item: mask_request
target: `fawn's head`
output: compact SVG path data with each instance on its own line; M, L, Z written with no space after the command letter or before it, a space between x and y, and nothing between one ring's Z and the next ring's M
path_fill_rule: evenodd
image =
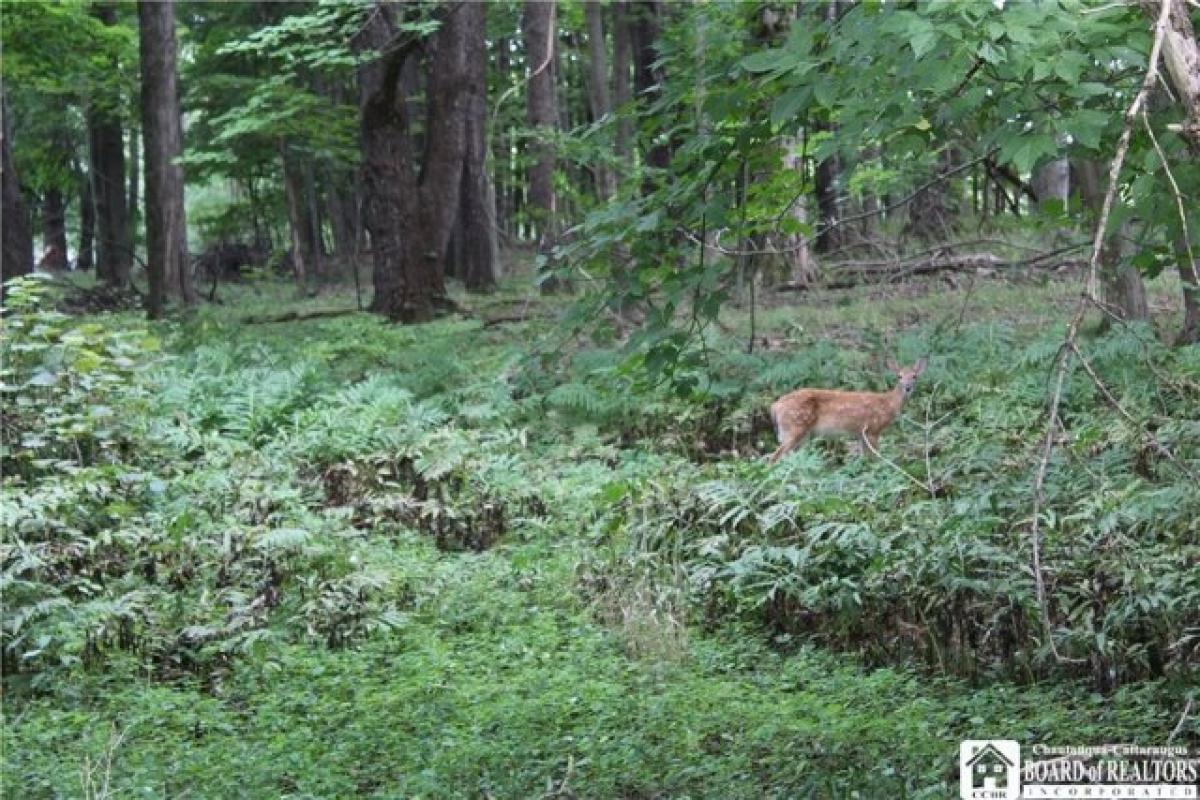
M899 379L899 385L906 399L911 394L915 386L916 380L924 371L927 365L927 357L922 357L911 367L903 368L898 366L893 360L889 359L886 363L888 369L897 375Z

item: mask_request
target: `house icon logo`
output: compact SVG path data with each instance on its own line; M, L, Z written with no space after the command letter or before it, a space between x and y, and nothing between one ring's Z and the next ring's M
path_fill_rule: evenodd
M1015 740L968 740L961 743L959 763L960 773L960 797L964 800L1017 800L1020 795L1020 746Z

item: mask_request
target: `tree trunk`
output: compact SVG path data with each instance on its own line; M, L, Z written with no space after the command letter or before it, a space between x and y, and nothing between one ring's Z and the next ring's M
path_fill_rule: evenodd
M1187 345L1200 343L1200 258L1193 260L1196 252L1189 253L1187 242L1182 236L1174 242L1174 250L1181 282L1184 305L1184 318L1183 325L1175 341L1176 345Z
M611 97L609 89L609 75L603 17L603 7L598 0L585 0L585 11L588 34L589 102L592 121L600 121L612 111ZM596 167L596 186L598 199L603 203L608 201L615 193L615 176L609 164L602 163Z
M557 115L554 74L555 24L555 0L526 0L524 7L523 28L529 69L531 73L527 93L527 122L535 132L533 147L533 163L529 171L529 202L541 239L552 241L556 211L553 181L555 165L555 154L551 138L557 125Z
M33 245L28 213L11 157L11 119L2 84L0 84L0 161L0 182L2 186L2 253L3 259L0 265L0 280L6 281L11 278L29 274L33 269Z
M1150 317L1145 287L1140 272L1129 263L1123 262L1120 236L1113 234L1105 237L1100 254L1100 274L1105 303L1125 320L1145 320ZM1094 219L1098 218L1102 208L1106 189L1103 179L1105 173L1100 162L1089 159L1081 159L1074 165L1079 184L1082 203Z
M1070 172L1068 158L1060 158L1042 164L1033 174L1032 183L1033 190L1039 204L1049 201L1057 201L1062 204L1064 213L1069 198L1070 182L1069 178Z
M509 186L511 179L511 144L508 130L502 127L492 132L493 154L492 162L493 170L492 184L496 199L494 204L495 226L508 236L512 236L511 225L510 191ZM511 62L509 49L510 43L508 37L501 37L496 40L496 71L501 77L500 85L506 86L510 79Z
M1143 10L1156 21L1162 9L1158 2L1171 2L1166 33L1163 44L1162 59L1171 83L1185 111L1186 116L1179 133L1186 141L1193 157L1200 157L1200 42L1197 38L1185 0L1142 0ZM1198 245L1195 239L1191 240L1193 251L1189 256L1186 239L1182 234L1175 244L1176 258L1181 279L1185 312L1184 325L1176 340L1178 344L1194 344L1200 341L1200 265L1191 259Z
M639 104L643 107L652 105L661 94L664 77L660 67L656 67L657 54L656 45L661 33L659 3L655 0L639 0L634 6L632 33L634 69L634 85ZM656 136L646 155L645 164L651 171L664 170L669 166L671 156L670 145ZM643 181L643 193L648 194L654 190L657 181L649 173Z
M140 129L131 125L129 132L129 163L128 202L127 206L132 245L132 232L136 231L140 219L138 211L139 186L140 180L139 170L140 156L139 151Z
M947 206L948 193L946 180L941 180L923 189L911 200L908 207L909 219L906 232L915 238L927 241L947 237L949 230L949 214ZM935 167L936 174L943 174L953 168L954 160L952 149L948 148L942 152Z
M785 250L784 257L790 268L790 281L797 286L806 286L813 282L817 276L811 256L808 237L801 233L785 235L782 245ZM781 138L781 145L783 149L783 165L785 169L796 171L803 169L803 162L800 145L795 137L786 136ZM793 205L790 214L799 224L807 224L807 204L805 196L801 195Z
M80 270L87 270L94 267L94 248L95 212L90 179L90 175L83 178L80 189L80 232L76 268Z
M324 171L324 178L326 189L326 200L333 239L334 250L340 260L352 257L354 250L355 223L354 218L354 201L346 187L344 179L340 179L328 166Z
M842 168L840 155L835 151L824 157L816 166L814 173L814 185L819 216L819 231L814 241L817 252L828 253L840 248L843 236L838 224L841 214L839 193L840 189ZM839 0L827 0L820 12L824 28L832 38L839 11ZM831 141L836 141L836 123L829 118L815 124L815 131L832 132Z
M536 133L532 145L534 159L528 177L530 213L537 230L538 253L545 258L550 258L557 239L557 208L554 188L555 154L552 138L557 127L558 113L555 93L556 7L555 0L525 0L522 24L529 68L531 73L527 91L527 122ZM541 282L542 291L555 291L561 288L559 281L551 275Z
M182 128L177 81L174 0L142 1L138 5L142 90L141 97L145 168L147 266L150 279L149 315L153 318L161 317L167 294L177 297L189 305L196 302L188 268L183 173L176 161L182 154Z
M65 204L62 191L56 186L45 191L42 208L43 254L38 265L39 269L49 272L65 271L68 265Z
M442 24L433 37L425 127L427 144L419 175L408 131L406 102L397 98L398 78L413 48L393 45L397 31L392 4L378 3L354 42L356 51L386 51L384 55L359 67L361 126L366 223L370 232L374 263L372 311L406 323L426 321L453 307L445 288L445 254L459 205L468 98L466 55L470 48L484 47L483 6L473 2L441 6Z
M826 253L839 249L842 237L841 232L837 227L840 216L839 199L838 195L841 171L841 162L838 154L834 153L824 158L817 164L814 174L815 191L820 219L819 232L815 239L815 247L818 252ZM830 126L826 123L822 128L828 131Z
M859 236L862 240L867 241L874 239L878 234L882 213L882 203L875 191L871 189L866 191L862 198L862 212L868 214L860 220L857 230ZM880 162L880 149L877 144L863 149L861 156L862 161L868 164L873 165Z
M631 103L632 99L631 76L633 57L632 32L632 16L628 0L617 0L615 8L615 23L613 35L613 95L614 107L619 113L617 121L615 152L627 172L632 171L632 146L634 119Z
M125 168L121 125L114 112L93 108L89 114L90 172L97 224L96 236L97 262L97 277L109 284L121 286L128 282L132 263L132 239L124 191Z
M314 168L311 160L305 160L303 173L305 222L306 222L310 249L312 274L318 285L327 282L329 278L325 261L325 248L321 207L318 201Z
M467 81L469 96L467 102L466 137L460 192L458 219L453 237L455 244L447 258L448 272L463 281L468 291L477 292L489 291L495 287L499 272L499 245L494 215L495 195L490 176L486 168L487 150L486 124L488 111L486 94L487 72L487 51L483 46L471 48L467 55ZM481 4L482 12L486 17L486 4Z
M1142 7L1151 18L1157 20L1161 11L1160 2L1171 2L1167 30L1163 42L1162 59L1171 83L1185 110L1186 117L1179 132L1188 142L1193 155L1200 155L1200 43L1193 28L1186 0L1142 0Z
M279 147L292 247L292 256L293 276L299 291L304 292L311 271L312 255L311 227L306 211L307 207L304 198L303 178L292 163L293 159L288 155L286 142L280 140Z
M122 286L129 282L132 262L132 231L125 196L125 155L118 97L94 98L88 110L88 127L90 162L89 172L96 215L96 276L110 285ZM117 25L115 5L106 3L93 6L95 16L106 26ZM109 65L115 72L118 67L115 57Z

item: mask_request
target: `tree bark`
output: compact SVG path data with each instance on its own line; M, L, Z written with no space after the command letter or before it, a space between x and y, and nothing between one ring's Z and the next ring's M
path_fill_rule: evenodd
M95 211L89 175L83 178L80 189L80 232L76 268L80 270L86 270L94 268L94 251Z
M125 154L118 98L100 97L92 100L87 113L90 162L89 172L96 217L96 277L111 285L122 286L128 283L132 264L132 233L125 195ZM93 7L93 13L106 26L117 25L115 4L103 3ZM119 66L114 56L109 65L115 72Z
M555 0L526 0L524 7L523 28L530 76L527 92L527 122L535 132L532 146L534 161L529 171L529 204L542 241L553 241L556 211L554 187L555 152L551 138L557 125L557 114L554 73L555 27Z
M1104 239L1100 256L1100 274L1105 303L1127 320L1145 320L1149 318L1149 310L1145 287L1140 272L1130 264L1123 262L1120 236L1108 235ZM1075 166L1083 205L1094 217L1098 217L1102 209L1106 189L1103 179L1105 172L1101 163L1091 159L1080 159Z
M816 270L811 257L808 237L801 233L786 235L781 244L785 252L784 259L788 263L792 283L799 285L809 285L817 279ZM783 167L789 170L798 171L803 169L801 149L796 137L786 136L781 138ZM807 200L802 194L793 205L790 212L792 217L800 224L807 224Z
M499 276L499 242L494 218L495 192L486 166L487 148L486 126L487 122L486 82L487 78L487 53L485 47L472 44L467 55L467 81L468 91L465 146L463 156L458 219L447 259L447 272L463 281L469 292L484 292L493 289ZM481 4L482 14L486 17L486 4Z
M1185 111L1186 118L1180 129L1181 135L1187 140L1194 155L1200 155L1200 44L1192 24L1186 0L1142 0L1143 10L1156 21L1161 11L1161 2L1171 2L1166 33L1163 43L1162 59L1171 82Z
M354 201L351 193L347 188L344 176L338 176L333 169L326 167L324 174L327 210L332 232L334 250L339 259L351 258L354 251L355 222L354 217Z
M127 207L132 247L132 231L136 231L139 218L138 207L140 176L139 171L140 156L139 151L140 129L132 125L129 131L129 159L128 202Z
M528 201L530 213L537 231L538 253L545 258L550 259L557 237L557 206L554 188L555 152L552 138L557 127L558 113L555 90L556 14L556 0L525 0L522 25L530 74L527 92L527 122L535 132L531 146L534 160L528 175ZM544 292L556 291L561 288L560 282L552 274L540 283Z
M128 283L132 261L132 239L124 191L125 168L121 125L114 112L93 108L89 114L90 171L96 218L97 277L107 283L120 286Z
M312 275L318 284L328 281L327 265L325 261L325 248L321 207L318 200L314 167L311 159L307 159L304 164L303 175L305 220L307 227L311 261Z
M1200 258L1193 260L1196 239L1192 239L1193 252L1189 254L1187 242L1181 235L1174 243L1174 250L1181 283L1184 305L1184 318L1182 327L1175 341L1176 345L1187 345L1200 343Z
M814 241L815 250L822 253L832 252L841 246L843 232L837 227L841 212L839 193L842 169L841 158L837 152L832 152L817 163L814 173L814 185L819 216L819 232ZM839 12L838 0L827 0L821 12L825 29L832 35ZM815 125L816 131L831 131L836 142L836 123L828 118Z
M308 282L313 256L311 226L304 197L303 177L292 163L294 159L289 156L286 143L280 140L279 147L291 238L293 274L298 290L304 291Z
M1186 141L1193 157L1200 157L1200 42L1197 38L1185 0L1142 0L1142 7L1151 18L1157 20L1161 10L1160 2L1172 2L1168 18L1169 25L1163 43L1162 58L1172 85L1185 111L1186 117L1180 128L1180 134ZM1176 340L1178 344L1194 344L1200 341L1200 265L1191 259L1199 245L1191 238L1192 254L1188 253L1186 232L1182 231L1175 243L1175 252L1182 285L1185 314L1183 327Z
M45 190L42 208L43 254L38 265L39 269L51 272L65 271L68 266L66 224L66 212L62 190L56 186Z
M588 36L589 102L592 121L599 121L609 114L613 108L609 88L609 73L603 15L603 7L598 0L585 0L585 11ZM615 176L609 164L601 163L596 169L596 181L597 197L602 203L607 201L616 193Z
M656 98L661 95L664 78L661 68L656 66L657 54L656 45L661 34L659 1L655 0L639 0L634 6L632 31L634 72L634 85L639 105L645 107L653 104ZM650 194L657 184L651 173L656 170L664 170L670 165L671 153L670 145L656 136L646 154L645 163L650 172L643 181L643 194Z
M915 238L927 241L946 237L949 232L949 214L947 206L947 184L944 179L927 187L911 199L908 207L909 219L906 232ZM935 170L942 175L954 167L954 159L951 148L946 148L939 158Z
M615 149L617 156L624 165L626 173L632 170L632 145L634 120L631 105L632 98L631 77L633 58L632 31L632 18L628 0L617 0L615 7L615 22L613 36L613 95L614 107L618 112Z
M1070 186L1070 175L1069 160L1065 157L1046 162L1035 170L1032 180L1032 187L1038 203L1043 203L1049 201L1057 201L1062 203L1064 212L1069 198Z
M508 130L502 127L492 132L493 156L492 160L493 172L492 186L496 196L494 206L495 226L507 236L512 236L511 224L512 214L510 206L511 193L509 187L511 180L511 143ZM496 54L495 67L496 71L501 77L501 85L507 85L510 79L511 62L510 53L510 40L506 37L500 37L496 40L495 49Z
M815 192L820 219L819 232L814 241L817 252L826 253L839 249L842 237L837 225L840 217L839 188L841 177L841 161L838 153L832 153L818 163L814 172ZM827 130L831 127L826 123L823 128Z
M162 317L166 295L172 295L189 305L196 302L188 268L183 176L181 167L175 162L182 155L182 128L177 81L174 0L140 1L138 5L142 88L141 97L145 168L147 265L150 279L149 312L151 318Z
M468 98L466 55L469 47L484 47L483 6L474 2L441 6L442 24L429 44L433 51L428 84L425 156L418 170L409 136L406 103L397 97L398 78L417 41L402 34L398 43L394 5L378 2L354 42L355 50L385 52L384 56L359 66L361 126L366 223L370 232L374 263L373 279L375 294L369 310L405 323L423 322L454 307L445 290L445 254L459 205Z
M2 187L2 252L3 260L0 266L0 280L5 281L11 278L29 274L33 269L33 243L29 223L29 217L11 155L11 118L2 84L0 84L0 163L0 183Z

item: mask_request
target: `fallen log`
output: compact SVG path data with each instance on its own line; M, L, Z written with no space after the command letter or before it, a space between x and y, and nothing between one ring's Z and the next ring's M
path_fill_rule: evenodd
M310 319L335 317L362 313L356 307L346 309L318 309L306 311L295 310L273 315L251 315L239 320L242 324L252 325L257 324L267 324L296 321L302 321Z
M1081 264L1078 259L1061 259L1051 264L1043 264L1045 256L1010 261L989 253L979 253L956 256L945 256L905 261L843 262L832 267L833 275L831 279L810 284L785 283L775 287L776 292L801 292L817 289L846 289L869 283L895 282L911 276L934 274L944 272L1001 271L1034 266L1041 271L1049 271Z

